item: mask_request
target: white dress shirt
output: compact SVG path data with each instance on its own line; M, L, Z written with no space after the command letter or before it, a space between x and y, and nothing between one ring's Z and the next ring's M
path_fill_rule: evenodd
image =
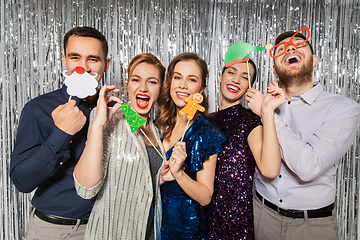
M353 142L358 128L360 109L360 105L351 99L335 94L324 91L320 83L308 91L287 101L276 110L275 121L282 159L280 174L276 179L265 178L256 167L255 182L256 190L265 198L279 207L286 209L305 210L318 209L329 205L335 201L336 187L335 178L336 170L341 159Z

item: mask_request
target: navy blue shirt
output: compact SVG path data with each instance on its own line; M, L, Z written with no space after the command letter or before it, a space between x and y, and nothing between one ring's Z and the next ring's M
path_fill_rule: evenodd
M56 127L51 115L52 111L57 107L68 102L69 96L66 91L65 84L61 89L42 95L32 100L25 105L22 111L19 123L15 146L11 157L10 170L10 176L14 184L19 191L27 193L37 189L32 199L32 203L35 208L44 213L70 218L83 218L89 216L93 205L96 198L86 200L77 195L74 184L73 175L74 168L82 153L86 142L89 121L88 121L91 108L87 99L80 99L76 97L72 97L76 102L76 104L83 113L87 117L87 121L82 130L74 135L69 135Z

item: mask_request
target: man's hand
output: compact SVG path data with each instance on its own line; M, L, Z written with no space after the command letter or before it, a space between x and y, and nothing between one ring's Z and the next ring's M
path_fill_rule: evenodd
M74 135L81 130L84 125L86 122L86 118L82 111L76 106L76 100L72 100L67 103L60 105L55 109L54 109L52 113L52 117L56 126L63 131L70 135Z

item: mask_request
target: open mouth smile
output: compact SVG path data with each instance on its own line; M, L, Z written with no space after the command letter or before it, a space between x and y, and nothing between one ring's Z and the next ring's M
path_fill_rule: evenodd
M183 92L176 92L177 97L182 100L184 97L189 97L187 96L191 95Z
M234 85L230 84L229 84L226 86L228 91L232 93L236 93L240 91L240 88Z
M136 102L138 107L142 109L146 109L144 108L148 107L150 101L150 97L148 95L142 94L137 94L136 97Z
M292 55L288 57L285 59L285 64L288 65L295 64L301 62L301 58L297 55Z

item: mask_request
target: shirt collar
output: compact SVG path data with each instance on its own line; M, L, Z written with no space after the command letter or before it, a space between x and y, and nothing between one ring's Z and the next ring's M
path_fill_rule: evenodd
M319 83L315 85L314 86L314 87L299 96L304 100L304 101L310 105L315 101L317 97L319 97L323 89L322 85Z

